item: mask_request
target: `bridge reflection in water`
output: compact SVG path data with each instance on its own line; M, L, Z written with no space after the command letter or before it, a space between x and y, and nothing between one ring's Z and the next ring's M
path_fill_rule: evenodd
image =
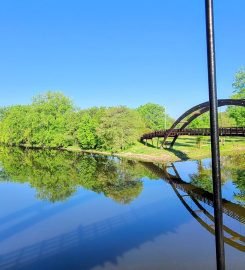
M167 167L165 165L149 163L142 163L150 170L156 174L157 176L170 184L177 196L186 208L197 221L206 229L213 234L215 234L214 216L207 210L204 207L199 201L200 201L209 206L214 207L213 194L201 188L195 186L182 180L177 171L173 163ZM224 225L223 227L224 233L224 239L225 243L241 251L245 252L245 236ZM223 199L223 213L241 223L245 224L245 208L239 205L229 201ZM172 169L174 174L169 173L168 169ZM190 202L187 202L187 197ZM181 195L180 190L182 193Z
M147 241L153 240L164 232L173 232L178 226L175 221L166 222L158 217L166 215L165 209L159 206L159 201L142 207L135 213L129 213L121 214L117 216L85 226L79 226L75 230L61 235L17 250L0 256L0 269L34 269L53 264L57 269L62 269L80 265L85 270L106 262L116 263L117 258L133 247L136 248ZM167 182L173 189L175 193L185 207L196 220L210 233L215 234L214 225L214 218L212 214L203 204L207 205L208 207L213 206L213 194L182 180L173 164L167 167L161 164L157 164L141 162L146 168L153 172L159 178ZM225 242L229 245L240 251L244 252L245 248L244 244L245 238L242 234L236 231L228 226L224 226L225 238ZM245 224L245 209L241 206L223 199L224 208L224 214L241 223ZM60 256L67 257L67 261L59 260ZM160 220L152 225L150 220ZM144 228L139 228L137 224L144 224ZM105 240L107 244L107 248L104 247ZM128 240L130 241L123 241L124 237Z

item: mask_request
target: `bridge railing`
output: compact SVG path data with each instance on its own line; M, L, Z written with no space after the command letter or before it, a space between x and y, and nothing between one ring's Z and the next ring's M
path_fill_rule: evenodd
M198 128L194 129L173 129L169 134L168 131L170 130L159 130L152 132L144 134L140 137L141 141L149 139L158 138L162 138L168 135L168 137L173 137L182 135L197 136L201 136L199 135L205 136L209 136L210 134L210 128ZM245 127L227 127L223 128L219 128L219 135L222 136L245 136Z

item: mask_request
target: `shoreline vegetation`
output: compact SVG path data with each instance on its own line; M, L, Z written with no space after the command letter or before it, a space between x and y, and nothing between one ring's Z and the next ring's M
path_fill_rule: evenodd
M174 120L171 116L166 113L166 108L162 105L151 103L145 104L133 109L125 106L103 107L93 107L86 109L81 109L75 106L73 102L61 92L50 92L35 96L31 104L25 105L15 105L4 107L0 107L0 145L13 146L20 146L28 148L55 149L70 151L94 153L117 156L142 160L164 162L192 159L196 159L210 156L210 141L209 137L199 136L184 136L179 138L172 149L167 148L161 149L156 148L157 143L156 139L150 140L151 144L145 145L139 142L140 137L145 133L170 128ZM225 111L219 112L218 116L219 118L220 127L231 127L244 126L245 112L245 107L228 106ZM234 137L220 137L221 142L220 149L222 154L245 151L245 142L244 138ZM238 99L245 99L245 69L241 69L236 75L233 85L234 90L231 98ZM210 124L209 114L208 112L201 115L189 124L187 128L208 128ZM158 145L162 145L160 139Z
M174 148L172 149L165 148L161 149L155 147L156 143L153 139L153 145L149 145L147 146L139 142L138 141L135 145L128 149L120 152L114 152L92 149L82 149L76 146L64 147L56 148L58 147L46 147L26 145L22 144L14 147L19 147L27 149L50 150L64 151L80 153L87 153L118 157L123 158L142 161L151 162L159 162L164 163L188 160L194 160L211 157L211 148L210 141L209 137L187 136L183 136L178 139ZM220 152L222 156L237 155L245 153L245 138L241 137L220 137Z

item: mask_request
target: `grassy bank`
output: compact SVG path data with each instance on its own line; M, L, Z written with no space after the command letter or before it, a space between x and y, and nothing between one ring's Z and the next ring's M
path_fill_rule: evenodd
M210 141L208 137L202 137L200 140L196 137L184 136L179 138L173 148L174 149L160 149L156 147L157 143L157 140L150 141L153 145L148 143L147 146L142 144L138 142L133 146L127 150L116 153L107 152L107 151L86 150L84 151L77 147L70 147L63 149L66 150L71 151L95 153L107 155L111 155L133 159L148 161L169 162L181 160L196 159L205 158L211 156L211 148ZM245 152L245 138L239 137L223 137L220 143L220 149L221 155L240 154Z

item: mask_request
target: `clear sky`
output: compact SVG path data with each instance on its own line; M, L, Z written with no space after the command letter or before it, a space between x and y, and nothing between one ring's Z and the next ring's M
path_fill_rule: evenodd
M50 90L59 90L73 99L76 105L85 108L92 106L99 106L126 105L130 107L135 107L148 102L155 102L166 106L169 113L175 117L196 104L208 100L205 31L205 19L204 0L65 0L1 0L0 15L0 106L31 103L32 96ZM235 72L245 64L245 0L214 0L215 10L218 94L218 98L228 98L232 92L232 83Z

